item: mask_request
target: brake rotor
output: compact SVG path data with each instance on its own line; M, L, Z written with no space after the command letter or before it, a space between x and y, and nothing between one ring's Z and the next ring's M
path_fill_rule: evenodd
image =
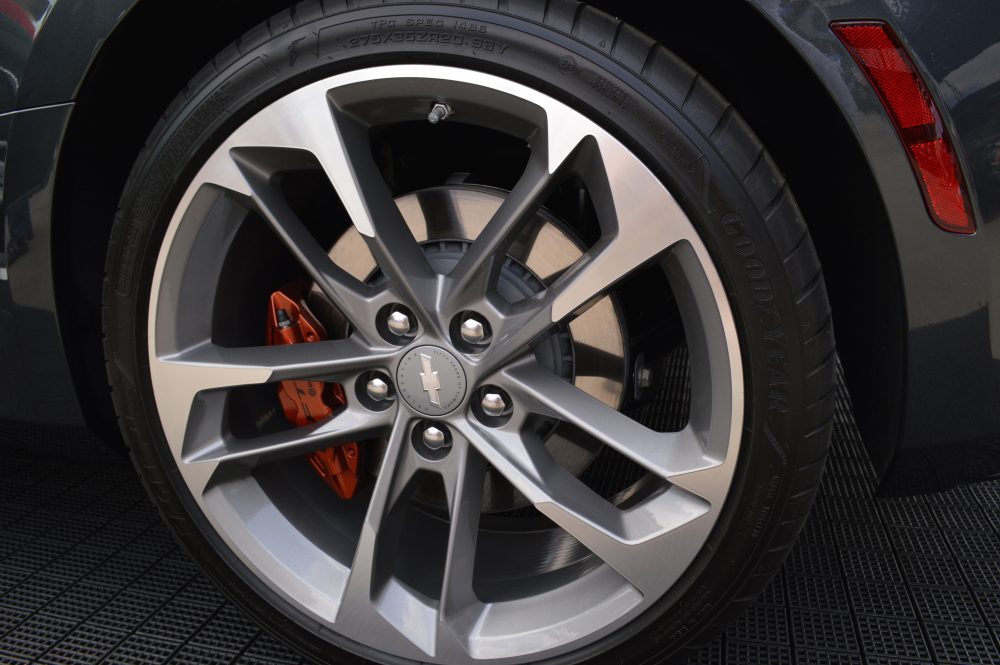
M556 373L572 381L578 388L615 409L620 408L624 394L627 366L623 324L613 300L606 296L571 322L564 332L566 351L552 349L548 363ZM455 263L470 243L478 237L506 198L499 190L463 185L455 185L424 190L398 198L396 202L415 240L423 245L432 263ZM525 297L550 285L566 270L582 257L586 249L561 223L545 210L539 210L509 250L509 260L501 273L501 288ZM547 436L545 444L554 460L578 477L591 465L601 446L560 425ZM333 245L329 254L334 263L360 281L369 282L378 277L378 266L360 233L351 226ZM483 512L502 512L527 506L529 502L499 476L488 473L484 488ZM309 293L308 304L333 337L346 336L348 332L346 319L314 285Z

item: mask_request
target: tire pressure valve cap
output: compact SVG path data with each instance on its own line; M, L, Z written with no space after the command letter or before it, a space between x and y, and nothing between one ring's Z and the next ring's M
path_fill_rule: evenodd
M283 309L278 309L276 317L278 327L282 329L288 328L293 324L286 310L282 308Z

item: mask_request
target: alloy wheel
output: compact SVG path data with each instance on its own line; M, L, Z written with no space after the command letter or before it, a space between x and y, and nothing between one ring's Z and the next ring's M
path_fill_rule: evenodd
M472 70L405 64L352 71L309 84L269 104L228 136L195 175L170 222L153 276L148 325L150 376L165 439L185 484L210 525L249 570L296 608L345 638L394 657L434 663L528 662L568 652L618 629L648 609L676 583L705 543L723 507L733 478L743 423L743 373L733 314L711 256L680 205L637 155L581 112L524 85ZM651 265L663 271L681 314L690 368L690 415L680 431L655 431L623 411L619 403L560 365L559 342L594 329L580 324L631 277ZM523 173L509 193L476 193L495 200L491 215L473 233L436 243L421 242L389 188L370 145L375 127L429 121L429 115L518 137L532 148ZM310 279L312 291L343 318L341 338L286 346L233 345L219 339L212 327L228 303L218 293L249 213L263 221ZM500 477L563 538L541 547L543 555L506 589L478 582L482 568L505 565L483 549L485 485ZM541 277L514 249L553 188L571 177L586 183L600 228L570 264ZM343 386L347 403L330 417L309 426L259 432L239 424L238 392L304 378ZM300 478L283 463L323 448L354 441L371 442L374 480L362 497L334 507L303 490ZM614 502L593 489L546 448L547 437L562 424L643 469L642 488ZM301 171L324 173L352 224L351 239L327 246L306 226L282 185L282 174ZM370 254L374 271L345 265L364 251L338 261L337 244L354 242ZM414 498L427 482L441 489L440 511ZM514 298L500 286L516 271L525 291ZM538 539L535 525L504 541Z

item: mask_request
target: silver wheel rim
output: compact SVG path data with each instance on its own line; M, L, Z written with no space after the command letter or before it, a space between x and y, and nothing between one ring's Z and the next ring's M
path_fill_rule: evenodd
M736 329L722 283L706 248L678 203L643 163L613 136L563 103L515 82L469 70L406 64L359 70L312 83L272 103L234 131L206 161L186 191L167 229L155 269L150 296L148 345L151 383L166 442L190 493L213 529L256 577L299 610L346 639L392 656L433 663L530 662L576 650L633 621L671 589L701 550L718 518L733 479L743 420L743 376ZM436 274L410 233L374 163L367 141L367 125L422 118L439 99L531 141L531 158L515 188L449 275ZM527 345L602 298L611 288L651 261L663 265L683 316L692 369L690 422L681 432L658 434L538 365ZM249 208L265 220L325 296L343 312L354 332L346 339L279 347L228 348L213 342L211 324L222 261ZM341 383L348 395L375 369L394 379L419 346L438 348L457 362L467 388L445 409L418 411L404 398L374 410L354 400L328 420L311 426L249 438L235 438L225 422L227 394L236 388L307 378ZM483 602L473 587L482 481L487 464L508 480L535 508L591 552L597 565L536 595ZM511 305L491 290L499 262L520 224L552 180L570 169L597 175L603 195L602 238L541 293ZM262 464L344 442L382 437L388 443L355 539L309 527L274 504L256 471ZM335 264L273 187L272 173L304 163L322 168L386 278L381 286L362 284ZM526 423L537 416L567 422L646 469L663 487L624 510L607 502L547 456ZM401 505L411 478L429 474L440 480L448 502L447 538L440 576L440 593L431 598L396 578L385 560L421 554L386 550L400 527ZM480 354L462 353L451 346L448 322L468 309L482 313L493 330L492 344ZM377 313L393 303L405 303L420 325L406 345L389 344L376 328ZM479 386L501 386L513 404L505 423L484 423L472 404ZM428 421L447 429L451 437L448 455L430 460L410 444L414 428Z

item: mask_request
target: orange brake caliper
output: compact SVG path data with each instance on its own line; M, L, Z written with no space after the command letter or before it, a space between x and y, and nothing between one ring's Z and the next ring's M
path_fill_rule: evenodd
M303 427L327 419L347 403L342 385L317 381L289 380L279 383L278 394L286 419L297 427ZM326 331L310 312L305 302L288 294L297 289L286 287L271 294L268 316L268 344L272 345L316 342L326 339ZM359 480L358 472L360 451L356 441L309 454L309 462L326 483L343 499L351 499L356 492Z

